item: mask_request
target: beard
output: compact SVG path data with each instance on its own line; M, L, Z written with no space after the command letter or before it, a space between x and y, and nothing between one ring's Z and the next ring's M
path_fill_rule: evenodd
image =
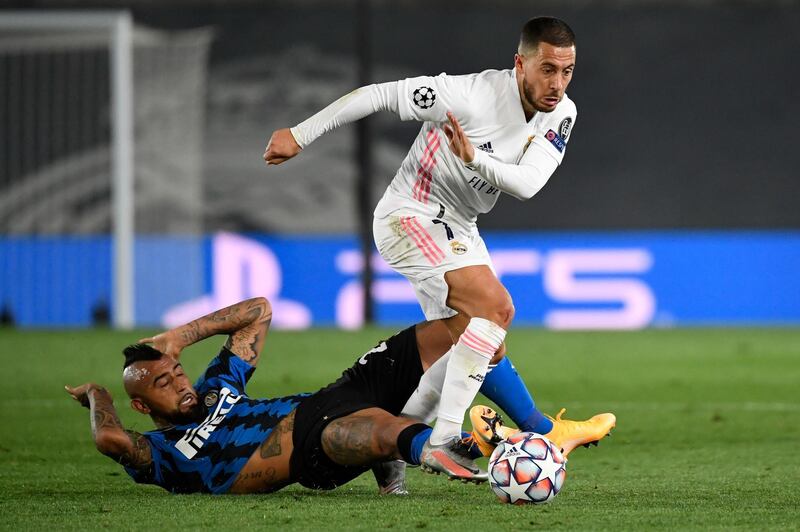
M545 112L549 112L553 110L553 107L546 107L538 103L533 94L533 92L525 79L523 77L522 82L522 90L525 101L528 105L537 111Z
M181 425L200 422L207 416L208 410L206 406L200 402L198 402L190 407L190 409L186 412L179 411L174 414L169 421L175 425Z

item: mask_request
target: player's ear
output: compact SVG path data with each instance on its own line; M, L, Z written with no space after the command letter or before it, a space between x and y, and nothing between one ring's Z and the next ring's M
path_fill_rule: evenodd
M143 402L138 398L133 398L130 403L131 407L136 411L142 414L146 415L150 413L151 409Z
M515 69L518 74L522 74L523 70L523 61L524 57L520 54L516 53L514 57L514 65Z

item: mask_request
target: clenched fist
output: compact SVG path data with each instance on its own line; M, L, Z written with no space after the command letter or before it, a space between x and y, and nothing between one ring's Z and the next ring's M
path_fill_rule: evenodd
M280 164L297 155L302 149L297 143L289 128L284 128L276 131L272 134L268 142L264 153L263 158L268 165L275 165Z

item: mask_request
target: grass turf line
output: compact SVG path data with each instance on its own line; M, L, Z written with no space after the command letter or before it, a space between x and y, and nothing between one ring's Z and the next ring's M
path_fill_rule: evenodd
M378 497L370 474L332 492L314 492L297 486L264 496L174 496L156 487L135 485L119 467L95 451L90 438L88 414L65 394L63 386L92 380L110 388L124 424L143 432L152 428L150 421L128 409L121 383L121 347L141 336L110 331L28 332L0 330L0 370L6 379L0 397L4 418L0 438L0 529L141 529L147 527L297 529L465 529L476 526L500 529L537 526L552 529L631 529L654 528L705 529L797 529L800 522L800 395L800 329L705 329L659 330L625 333L560 333L515 328L509 336L509 354L543 410L553 414L563 405L573 420L611 409L619 418L613 437L590 450L579 448L571 455L565 489L549 506L515 507L498 504L487 486L462 485L410 469L408 483L412 496L403 499ZM256 398L318 389L336 377L389 331L373 329L356 333L318 329L300 333L272 332L267 340L266 351L247 391ZM197 377L223 341L212 339L187 349L182 359L189 375Z

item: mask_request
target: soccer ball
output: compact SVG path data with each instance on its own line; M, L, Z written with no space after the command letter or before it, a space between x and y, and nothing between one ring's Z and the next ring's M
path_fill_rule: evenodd
M562 489L566 474L566 460L559 449L545 437L539 434L530 432L520 432L499 443L491 455L488 466L490 487L502 502L511 504L546 503L553 499Z

